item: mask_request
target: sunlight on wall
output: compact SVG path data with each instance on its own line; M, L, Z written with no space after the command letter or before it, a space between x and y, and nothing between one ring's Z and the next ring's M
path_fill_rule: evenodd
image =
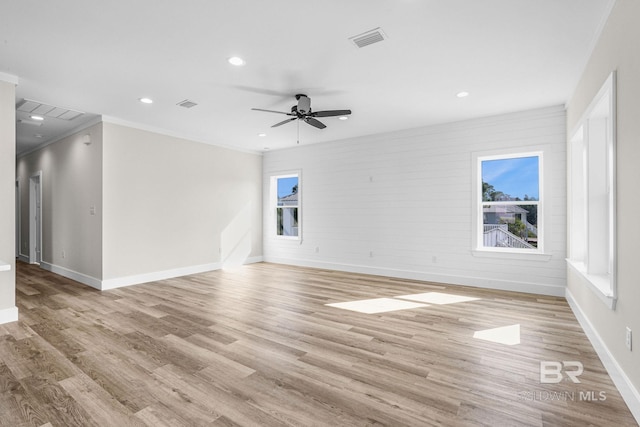
M221 256L222 268L227 269L232 268L236 268L244 264L250 254L252 249L251 232L251 204L248 204L240 210L233 219L221 233Z

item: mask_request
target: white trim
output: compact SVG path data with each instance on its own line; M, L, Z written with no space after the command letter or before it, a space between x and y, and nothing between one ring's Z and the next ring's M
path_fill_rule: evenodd
M243 264L244 265L252 264L255 263L259 263L264 261L263 256L254 256L256 257L251 257L247 258Z
M16 177L15 196L15 232L15 254L16 258L19 254L21 249L21 197L20 190L21 192L20 183L20 179Z
M609 350L604 342L576 301L569 289L566 289L566 299L576 318L586 334L595 350L616 387L638 423L640 423L640 392L636 389L631 381Z
M263 153L259 151L239 148L234 146L216 142L207 141L203 139L188 135L186 135L158 127L137 123L110 116L106 116L102 115L102 121L106 123L127 127L140 130L154 133L194 142L215 146L234 151L263 156Z
M10 271L11 269L11 264L5 263L4 261L0 260L0 271Z
M490 250L485 249L481 250L475 249L471 250L471 254L476 257L485 258L507 259L516 260L524 260L546 262L552 259L553 255L550 253L544 253L534 252L536 253L521 251L516 252L512 250L506 251L501 251L496 249Z
M20 84L19 83L19 78L16 76L2 72L0 72L0 81L2 81L16 85Z
M40 263L40 267L46 270L76 281L83 284L87 285L96 289L101 290L101 281L98 279L91 276L68 269L64 267L59 266L42 261Z
M270 237L280 240L287 240L296 241L302 243L303 239L303 196L302 169L296 169L278 173L272 173L268 175L270 184L269 193L270 207L268 215L270 219L269 226L274 228L268 228ZM278 235L275 225L277 221L275 216L278 208L298 208L298 232L296 236ZM298 188L298 201L296 206L278 206L277 183L279 179L294 178L298 180L297 184Z
M472 215L474 227L472 238L472 250L474 254L482 252L503 254L508 253L519 254L546 255L544 246L547 233L545 225L545 201L544 178L545 174L544 163L544 155L545 149L541 147L522 147L518 148L497 149L472 152L472 185L473 211ZM483 206L488 203L496 205L537 205L537 218L538 240L536 249L501 248L487 247L483 246ZM483 182L481 165L483 161L515 159L529 157L538 157L538 200L532 201L501 201L485 202L481 191Z
M73 280L101 291L161 280L218 270L222 267L222 263L212 263L161 271L104 280L103 280L59 266L45 262L40 263L41 268L51 272ZM247 264L263 262L263 256L248 257L243 264Z
M293 260L276 257L264 256L264 262L325 269L356 273L432 282L481 288L519 292L561 297L565 295L565 286L546 285L537 283L468 276L464 276L385 268L365 266L361 265L332 263L308 260Z
M594 275L588 273L585 264L581 262L577 262L570 259L566 259L567 265L583 278L588 285L589 289L603 302L604 302L609 309L615 310L617 299L613 294L609 287L610 283L608 278Z
M12 307L0 310L0 324L8 323L18 321L18 309L15 305L14 307Z
M101 290L108 290L128 286L167 279L217 270L221 268L222 264L218 262L216 263L212 263L161 271L154 272L103 280L101 286Z
M29 263L29 258L28 256L21 253L17 256L18 260L26 263Z
M44 210L42 201L43 199L43 174L42 169L29 176L29 263L36 263L43 260L43 235L42 231L43 219L43 212ZM39 221L35 221L36 211L36 206L39 205L40 209ZM35 193L35 183L34 178L37 178L37 184L39 188L39 193ZM37 260L36 249L37 247L40 255L39 260ZM39 243L37 239L38 234L40 238Z
M617 295L617 187L616 171L617 143L617 71L613 70L608 76L598 92L593 98L572 131L568 140L567 163L567 188L569 196L567 200L568 248L567 264L583 277L591 289L610 309L615 310ZM605 117L610 125L606 130L605 148L607 153L604 160L608 163L602 168L606 171L607 204L608 216L606 243L599 242L596 246L591 243L592 236L589 228L592 224L590 218L591 211L589 198L590 194L589 189L591 179L595 179L589 166L590 121L600 119L603 113L601 110L603 101L607 101ZM602 243L608 245L608 269L594 274L589 272L590 252L593 246L602 247ZM582 182L574 182L574 142L584 144L582 156L586 154ZM573 211L578 208L585 210L584 230L578 230L572 223ZM578 233L584 233L587 239L583 242L584 252L583 259L576 259L576 242L574 237ZM584 187L584 199L581 207L577 207L574 198L575 188L579 185ZM597 242L598 238L592 237Z

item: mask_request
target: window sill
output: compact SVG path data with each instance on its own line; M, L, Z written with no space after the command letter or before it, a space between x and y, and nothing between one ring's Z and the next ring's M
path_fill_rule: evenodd
M299 236L286 236L278 235L274 237L279 240L298 241L300 241L301 240Z
M530 260L546 262L552 258L552 255L539 252L528 253L524 252L500 251L495 250L477 249L473 249L471 252L474 257L489 258L496 258L518 260Z
M607 307L612 310L615 310L616 303L617 299L612 290L612 283L610 277L603 275L595 275L587 273L586 267L584 263L566 259L568 265L585 280L589 287L600 300L604 302Z

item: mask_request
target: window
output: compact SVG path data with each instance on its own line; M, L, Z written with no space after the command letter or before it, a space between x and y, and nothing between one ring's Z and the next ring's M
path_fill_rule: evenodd
M272 177L272 194L276 196L274 201L276 217L276 236L299 238L300 234L299 224L300 212L300 182L298 174L290 174Z
M525 253L542 252L543 245L542 234L541 174L542 166L542 153L526 153L495 156L478 157L478 225L477 249L500 252L521 252Z
M582 276L601 299L611 308L615 308L616 297L615 276L615 237L616 231L615 188L615 74L612 73L585 112L570 140L568 147L569 191L569 265Z

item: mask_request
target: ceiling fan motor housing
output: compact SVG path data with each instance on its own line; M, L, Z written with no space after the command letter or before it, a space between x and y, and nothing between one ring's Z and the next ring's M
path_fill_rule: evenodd
M298 94L297 93L296 98L298 100L297 111L302 114L306 114L311 112L310 103L310 98L303 94Z

